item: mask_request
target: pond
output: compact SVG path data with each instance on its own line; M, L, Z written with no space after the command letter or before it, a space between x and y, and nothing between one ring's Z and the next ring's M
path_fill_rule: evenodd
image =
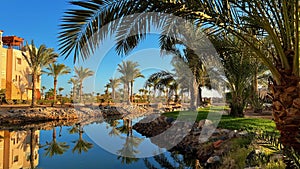
M97 120L96 122L80 123L68 126L58 126L44 130L38 130L33 128L24 130L0 130L0 168L7 169L35 168L44 169L96 169L137 168L141 169L146 168L191 168L198 162L195 160L186 160L183 156L159 147L151 142L151 140L140 134L131 127L134 123L138 122L141 118L129 122L125 120L117 119Z

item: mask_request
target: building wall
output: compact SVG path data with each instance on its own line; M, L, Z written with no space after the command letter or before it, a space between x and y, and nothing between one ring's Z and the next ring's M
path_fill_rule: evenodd
M30 68L28 64L22 55L22 51L17 49L11 48L6 49L6 48L0 46L0 77L1 81L0 88L2 89L6 89L6 99L12 100L13 99L19 99L26 100L31 99L32 89L31 91L32 86L31 79L31 72ZM37 80L36 87L37 91L37 97L40 90L41 82L40 76Z
M0 46L0 87L1 89L5 89L6 87L6 61L7 49L4 48Z

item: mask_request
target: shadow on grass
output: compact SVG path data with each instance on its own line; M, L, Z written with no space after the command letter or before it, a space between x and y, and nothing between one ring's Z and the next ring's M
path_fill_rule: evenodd
M222 128L234 130L239 130L256 131L260 130L265 131L272 132L276 131L275 123L271 120L267 119L253 118L249 118L243 117L245 118L240 118L232 117L228 115L222 115L222 117L218 125L219 128ZM179 112L179 111L165 113L162 115L176 119L179 115L187 119L193 119L191 118L195 116L195 113L197 113L197 117L196 121L199 122L200 120L207 119L208 114L211 113L219 113L225 110L221 107L214 107L210 108L202 108L197 111L183 111Z

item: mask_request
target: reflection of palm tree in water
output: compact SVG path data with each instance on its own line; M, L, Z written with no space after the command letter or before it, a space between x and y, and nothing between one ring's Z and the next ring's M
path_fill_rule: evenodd
M132 120L128 118L123 118L123 124L122 126L117 128L121 133L127 134L127 136L132 136Z
M119 136L120 134L120 132L117 128L118 124L119 126L119 121L117 120L113 120L113 119L106 122L110 125L106 127L108 128L110 126L112 128L110 132L108 133L110 137L111 136Z
M35 134L35 130L36 129L32 128L30 130L30 163L31 169L34 169L35 168L34 163L34 150L37 143L36 144Z
M56 139L56 131L55 127L53 128L52 141L50 143L46 141L46 145L42 146L44 147L46 146L45 150L45 154L43 155L51 157L54 155L61 155L66 152L69 148L69 145L66 144L66 142L58 142Z
M80 155L82 152L82 151L86 152L93 147L93 144L84 140L82 136L83 132L84 133L83 128L80 123L77 127L77 125L72 127L69 132L70 134L77 133L79 134L79 136L78 140L73 142L74 143L76 143L72 150L73 154L75 152L78 152Z
M119 153L118 159L121 159L122 163L130 164L131 163L138 161L138 158L136 158L136 154L137 154L140 152L134 148L137 148L142 141L144 139L140 138L134 137L132 133L132 120L130 119L123 119L123 126L118 128L117 129L121 132L126 134L125 143L123 144L123 148L117 151L118 155Z

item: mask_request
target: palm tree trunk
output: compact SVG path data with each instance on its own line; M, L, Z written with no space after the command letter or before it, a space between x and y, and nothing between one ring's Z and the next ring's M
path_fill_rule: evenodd
M76 87L77 86L73 85L73 97L72 95L73 101L74 101L76 97Z
M300 152L300 130L299 132L300 126L300 88L299 83L300 79L294 75L290 75L287 73L282 73L283 75L281 86L275 83L269 85L271 93L273 97L273 115L275 123L277 128L280 132L281 136L280 140L282 144L286 147L293 147L296 151Z
M52 138L54 140L56 140L56 131L55 127L53 127L53 131Z
M54 96L54 100L52 101L56 102L56 94L57 82L57 78L54 78L54 93L53 91Z
M79 100L81 104L82 101L82 82L80 82L79 91Z
M36 73L33 72L32 77L32 98L31 107L35 107L36 105L36 96L35 91L36 93L35 89L36 91L36 80L37 76Z
M200 85L198 85L198 94L197 103L197 107L199 107L203 105L202 100L202 90Z
M243 99L241 98L240 94L239 94L235 92L230 93L232 94L232 102L230 104L230 116L235 117L243 117L244 115L244 111L245 103Z
M130 104L130 86L128 82L127 87L127 103Z
M253 90L255 95L258 94L258 86L257 73L258 69L257 71L258 68L257 67L253 68L256 70L254 70L253 81Z
M153 98L154 102L155 100L156 95L155 97L156 94L156 86L153 86Z
M197 82L195 78L193 78L191 83L190 86L191 84L190 97L190 109L192 110L196 110L197 106L197 102L198 90L198 86Z
M133 81L130 82L131 88L130 86L131 93L130 91L131 95L130 94L131 98L130 96L131 100L132 104L134 100L133 95Z
M126 83L124 83L123 88L123 101L124 103L127 97L126 98L127 89L126 91L127 88Z
M116 88L112 87L112 98L114 102L115 100L115 89Z

